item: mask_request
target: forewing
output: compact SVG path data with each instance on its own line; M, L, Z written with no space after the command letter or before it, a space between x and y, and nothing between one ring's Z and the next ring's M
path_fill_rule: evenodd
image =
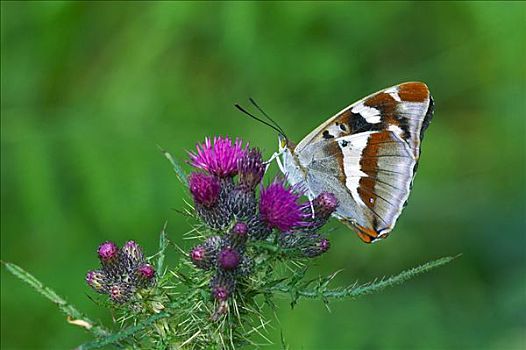
M353 227L362 239L367 242L386 237L393 228L407 200L418 161L421 140L432 116L432 101L425 83L405 83L374 94L352 105L335 116L300 142L295 151L302 166L307 172L307 186L314 195L327 191L334 193L341 202L336 214L341 220Z

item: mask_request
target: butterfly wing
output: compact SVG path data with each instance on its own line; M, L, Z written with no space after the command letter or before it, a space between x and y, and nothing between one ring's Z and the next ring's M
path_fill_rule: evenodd
M303 139L293 151L306 174L306 185L313 196L325 191L334 193L341 203L335 214L341 220L353 228L366 243L386 237L393 228L408 198L418 162L423 134L432 117L433 103L427 86L422 83L413 82L398 85L373 94L342 110Z

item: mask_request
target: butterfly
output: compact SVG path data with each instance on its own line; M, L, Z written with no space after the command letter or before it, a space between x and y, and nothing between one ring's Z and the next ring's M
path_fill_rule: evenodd
M424 132L428 127L433 115L433 100L427 86L420 82L407 82L380 91L370 95L345 108L330 118L310 133L296 145L291 142L281 132L279 138L279 150L275 155L279 167L291 185L301 184L311 199L323 192L332 192L339 201L339 206L333 215L354 230L364 242L369 243L385 238L389 235L407 202L418 165Z

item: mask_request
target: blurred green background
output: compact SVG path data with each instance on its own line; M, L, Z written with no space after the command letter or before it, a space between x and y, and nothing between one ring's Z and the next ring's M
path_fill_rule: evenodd
M89 300L84 273L98 264L95 251L100 241L138 239L151 254L156 250L159 230L167 219L170 239L189 247L181 238L190 224L172 209L182 207L185 192L156 146L161 145L181 159L206 135L240 136L263 149L267 158L277 147L276 133L237 112L232 105L254 96L296 141L341 108L370 93L401 82L417 80L428 83L436 102L435 118L426 135L419 171L409 204L389 240L367 246L339 223L333 223L331 252L317 261L313 276L344 269L335 282L336 286L390 274L440 256L463 254L456 262L403 285L364 299L334 303L329 314L321 303L302 300L292 312L286 298L280 303L279 320L268 336L278 344L281 329L291 349L526 349L525 105L526 5L520 2L434 3L389 2L359 3L199 3L1 2L1 259L22 265L88 314L109 324L112 316ZM1 286L1 349L69 349L90 338L88 334L67 324L56 308L2 269ZM170 261L175 262L178 253L171 251Z

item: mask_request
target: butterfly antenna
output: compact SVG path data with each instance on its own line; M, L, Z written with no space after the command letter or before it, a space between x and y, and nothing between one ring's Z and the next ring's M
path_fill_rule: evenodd
M284 139L288 139L285 133L279 124L270 117L256 102L251 96L249 99L249 100L270 122L278 129L279 129L281 134L286 138Z
M235 107L248 116L270 127L279 133L286 137L283 132L283 131L279 129L279 128L272 124L255 116L246 110L238 104L235 104Z

